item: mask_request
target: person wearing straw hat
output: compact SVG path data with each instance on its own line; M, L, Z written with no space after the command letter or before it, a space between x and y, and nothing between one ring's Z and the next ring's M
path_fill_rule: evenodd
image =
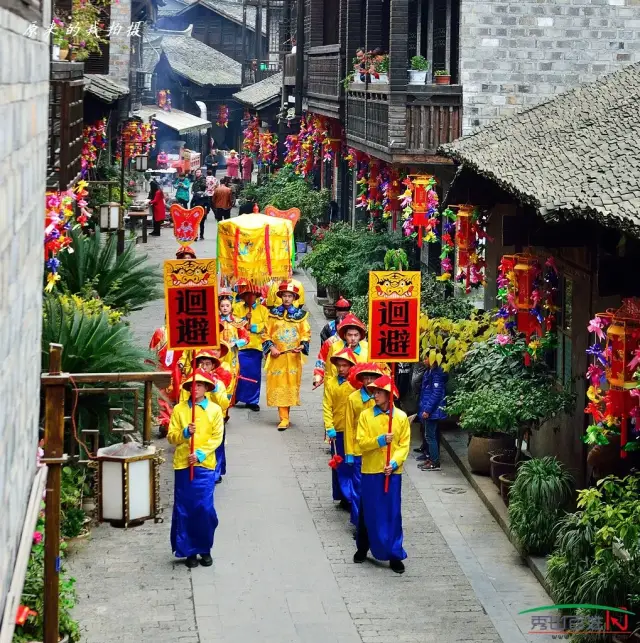
M290 407L300 405L300 388L303 361L302 355L308 355L311 331L308 320L308 312L297 306L303 291L302 286L297 280L290 279L281 283L277 294L283 303L271 309L267 320L262 338L263 344L263 352L267 359L265 366L267 391L267 406L278 408L280 422L277 427L280 432L290 427Z
M366 340L367 333L367 329L365 325L358 317L351 313L348 313L339 325L337 331L337 336L341 339L331 344L328 353L328 360L326 366L325 378L336 377L336 370L331 361L332 357L347 347L351 349L356 357L358 363L367 362L369 353L368 344Z
M403 573L405 568L402 562L407 556L403 546L401 507L401 490L403 465L409 453L410 439L410 425L407 415L393 404L392 397L397 398L397 390L390 376L384 374L366 387L374 399L376 405L363 411L359 418L356 434L356 443L362 454L360 503L356 542L357 550L353 557L354 563L364 563L369 549L376 560L389 561L392 572ZM387 460L388 450L391 454Z
M168 442L176 447L173 460L175 481L174 490L174 503L170 537L172 550L177 558L186 558L186 566L192 568L199 565L212 566L211 551L218 520L214 505L216 450L223 441L224 423L221 408L207 399L207 393L213 391L215 383L211 375L199 369L195 373L195 421L192 423L192 400L182 401L175 406L172 413L167 436ZM183 388L190 392L193 382L193 377L182 384ZM194 437L194 453L190 453L190 440ZM190 479L190 469L193 465L193 480Z
M347 399L354 390L348 379L349 371L357 363L356 358L351 349L347 348L331 358L332 363L336 366L337 374L336 378L329 378L325 383L323 399L323 416L326 438L330 441L332 456L339 455L341 460L334 468L332 465L332 487L333 499L339 502L340 508L349 510L351 506L352 495L351 490L351 470L345 461L344 431L346 426L345 417Z
M239 366L241 379L239 379L236 391L236 401L245 404L247 408L255 412L259 411L262 363L262 339L269 311L260 301L259 295L260 291L259 287L252 284L247 280L243 279L237 283L238 301L234 304L233 311L236 318L245 324L245 328L249 331L249 340L248 344L239 349Z
M337 331L337 327L348 313L350 312L351 307L351 303L341 296L340 296L335 305L336 313L336 319L329 321L323 328L320 334L321 343L323 343L331 337L335 335Z
M345 461L347 465L351 467L351 489L352 497L350 521L356 527L358 526L361 483L361 465L362 453L356 442L356 432L360 416L363 411L374 406L375 402L372 395L368 392L367 387L384 374L378 364L369 362L358 364L352 368L349 377L352 385L356 390L350 394L347 400L345 415L345 430L344 435Z

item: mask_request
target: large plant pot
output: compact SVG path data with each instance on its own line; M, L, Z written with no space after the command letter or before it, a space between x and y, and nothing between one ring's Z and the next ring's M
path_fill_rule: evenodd
M509 495L511 487L515 481L516 476L515 472L500 475L499 479L500 483L500 490L502 498L504 502L507 507L509 506Z
M336 317L336 309L335 304L331 303L327 304L323 304L323 311L324 315L327 320L334 320Z
M516 468L515 461L516 451L510 451L512 452L500 453L490 457L490 473L492 480L496 486L500 487L500 481L499 479L502 474L515 473Z
M435 84L438 85L449 85L451 79L450 75L446 76L442 75L437 75L433 78L435 78Z
M611 475L619 473L620 465L620 436L612 435L609 438L609 444L605 445L595 445L589 450L587 458L587 465L592 469L594 477L598 479Z
M327 286L327 294L330 303L334 303L338 300L339 296L339 291L337 287L333 286Z
M513 445L514 439L507 435L500 435L498 434L493 437L484 437L472 436L468 446L468 460L472 472L482 475L490 475L490 452L494 452L507 449Z
M388 73L379 73L377 79L373 76L371 76L371 81L370 79L371 84L388 84L389 80Z
M426 83L426 79L427 71L425 70L423 71L410 69L408 70L409 80L409 84L416 85L423 85Z

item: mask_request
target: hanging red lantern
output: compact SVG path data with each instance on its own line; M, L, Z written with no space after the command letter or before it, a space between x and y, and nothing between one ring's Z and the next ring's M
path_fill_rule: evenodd
M473 247L473 233L472 222L474 207L469 205L462 205L458 207L456 219L456 243L458 254L458 268L465 268L469 267L470 261L470 253Z
M530 312L535 306L533 299L534 282L540 271L540 266L538 260L530 255L520 254L515 256L515 260L514 272L516 289L515 298L515 305L517 312L516 319L517 329L524 334L528 345L534 332L539 331L539 325L537 319ZM525 353L525 363L528 367L530 363L530 357L529 353Z
M413 192L412 200L413 220L413 225L419 228L428 225L428 205L429 205L427 192L430 184L431 177L427 175L420 175L412 178ZM419 239L421 239L421 233L419 233Z

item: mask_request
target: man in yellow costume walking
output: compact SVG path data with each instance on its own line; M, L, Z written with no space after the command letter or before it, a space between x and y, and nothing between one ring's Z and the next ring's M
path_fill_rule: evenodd
M300 406L300 388L302 373L302 355L309 355L310 329L307 312L294 304L300 299L303 290L302 285L296 280L288 280L280 284L277 295L282 299L282 304L271 309L265 325L265 329L262 337L264 354L267 358L266 367L267 406L278 408L280 421L277 428L280 432L290 427L290 406Z

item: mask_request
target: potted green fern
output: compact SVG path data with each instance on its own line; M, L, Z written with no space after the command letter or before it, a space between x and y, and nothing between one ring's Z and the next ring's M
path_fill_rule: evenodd
M426 76L430 66L430 63L422 55L416 55L411 58L411 65L408 71L409 77L409 84L418 85L424 85L426 81Z

